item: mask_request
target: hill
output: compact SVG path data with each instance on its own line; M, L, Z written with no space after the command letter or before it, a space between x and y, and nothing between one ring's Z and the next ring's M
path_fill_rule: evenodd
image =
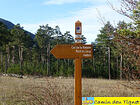
M0 18L0 22L4 23L8 28L9 29L11 29L16 25L11 22L7 20ZM30 32L26 30L24 31L32 37L32 39L34 39L35 35Z

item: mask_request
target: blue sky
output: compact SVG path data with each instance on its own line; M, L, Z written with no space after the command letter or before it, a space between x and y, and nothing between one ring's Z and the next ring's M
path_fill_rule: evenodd
M74 25L75 21L79 20L82 22L83 26L83 34L87 39L88 43L89 43L95 40L99 31L103 25L100 20L99 17L99 13L103 17L105 22L109 20L115 26L119 20L121 20L130 21L125 17L120 15L113 11L106 0L0 0L0 18L2 18L10 21L14 23L15 24L20 23L24 28L25 29L33 33L36 33L36 31L39 27L39 25L43 25L48 24L54 28L57 24L59 26L63 34L66 31L70 31L73 36L74 36ZM108 0L117 8L121 7L120 6L119 0Z

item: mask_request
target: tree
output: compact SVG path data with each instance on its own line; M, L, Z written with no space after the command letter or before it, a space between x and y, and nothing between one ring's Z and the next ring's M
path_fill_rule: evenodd
M98 44L99 45L106 47L110 46L112 43L111 39L112 40L114 38L114 34L113 33L115 29L110 23L109 20L105 25L100 31L100 34L97 35L97 37L96 41Z
M65 43L69 44L74 43L74 38L70 33L70 31L67 31L64 33Z
M100 31L100 34L97 35L96 44L98 45L96 45L99 50L103 50L98 52L102 53L100 55L104 61L103 66L104 66L103 69L104 70L107 68L106 65L108 65L108 72L108 76L109 78L113 77L111 78L115 78L117 77L115 73L113 72L115 72L114 69L115 62L113 61L115 58L114 59L116 51L115 50L115 45L113 41L114 37L115 37L114 34L115 28L109 23L111 22L107 22L104 26ZM106 64L107 62L106 62L107 60L105 59L109 59L108 60L108 64ZM106 58L106 57L108 53L108 57ZM103 72L107 72L107 71L103 71ZM99 61L101 59L100 57ZM109 58L111 57L112 59ZM111 75L113 76L110 76Z
M124 73L124 75L123 76L128 79L134 79L133 71L139 71L140 65L139 66L140 53L139 55L140 46L139 48L140 42L140 27L139 29L140 23L140 1L138 0L121 0L122 6L120 9L116 9L111 5L112 6L114 10L123 15L127 17L132 20L132 23L127 24L119 24L119 26L114 34L115 34L114 42L116 42L118 46L117 48L121 50L123 58L123 65L122 69ZM137 80L139 78L138 76ZM122 27L123 25L123 29Z
M6 44L8 44L10 40L10 36L8 28L7 29L6 25L4 25L1 21L0 24L0 40L1 38L0 42L0 46L1 60L1 70L3 73L3 52L6 51ZM5 62L5 71L7 71L7 55L6 53Z
M51 45L50 44L52 36L54 33L53 28L49 27L48 24L47 25L43 26L45 25L41 26L40 27L37 31L36 36L37 37L35 37L39 46L41 50L41 59L43 63L43 66L47 60L47 72L49 73L47 73L49 76L50 68L50 47ZM46 55L47 53L47 57Z
M13 44L12 42L13 46L13 64L15 61L14 62L15 56L15 54L14 56L15 50L15 46L19 47L18 48L18 53L20 65L20 72L22 73L23 72L22 68L23 62L23 56L24 46L25 44L24 43L26 38L26 34L22 27L21 28L20 24L16 24L18 25L15 25L13 29L11 29L11 33L13 36Z
M85 38L83 34L82 36L82 43L85 44L87 43L86 38L86 36Z

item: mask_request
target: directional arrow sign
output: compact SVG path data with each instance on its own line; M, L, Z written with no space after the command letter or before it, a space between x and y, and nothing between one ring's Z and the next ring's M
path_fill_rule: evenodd
M70 44L68 45L65 44L61 45L56 45L51 51L51 52L56 58L60 58L61 60L61 58L68 59L83 58L92 58L93 57L92 46L93 45L89 45L77 44Z

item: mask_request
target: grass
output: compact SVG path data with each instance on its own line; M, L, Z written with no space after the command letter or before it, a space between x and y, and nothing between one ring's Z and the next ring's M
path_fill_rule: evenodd
M74 79L72 78L36 78L30 77L22 79L17 78L13 77L6 77L0 76L0 105L73 105L74 101ZM83 78L82 81L82 93L83 97L106 97L104 96L113 97L129 97L136 96L140 97L139 90L135 89L129 88L123 84L128 84L128 82L126 81L113 80L97 79L91 79Z

